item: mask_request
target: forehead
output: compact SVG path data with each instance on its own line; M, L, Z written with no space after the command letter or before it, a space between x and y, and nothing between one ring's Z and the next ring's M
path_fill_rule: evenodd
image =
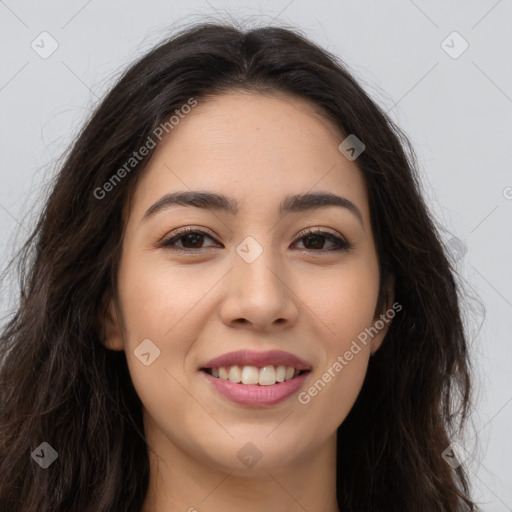
M157 146L149 165L137 186L131 207L139 219L151 204L167 192L197 190L220 192L239 200L241 214L277 213L283 196L319 191L330 192L342 195L358 205L366 222L369 222L366 186L362 172L353 161L349 161L337 148L346 136L310 102L291 96L235 92L197 101L197 105L179 120Z

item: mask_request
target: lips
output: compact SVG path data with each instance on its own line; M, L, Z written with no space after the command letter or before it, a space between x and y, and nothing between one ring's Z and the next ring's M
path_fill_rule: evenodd
M247 350L238 350L240 351L231 352L217 357L207 362L200 367L204 370L223 367L240 366L238 367L251 366L261 368L265 366L272 366L277 367L279 366L292 367L297 370L311 370L311 365L307 362L291 353L279 350L273 350L264 352L260 352Z
M261 352L246 350L240 350L217 357L205 363L200 369L215 390L237 404L255 407L261 407L274 405L290 397L301 387L312 368L310 364L297 356L287 352L276 350Z
M289 399L294 395L299 392L304 385L311 372L305 372L287 381L266 386L256 385L246 385L238 383L233 383L228 380L216 378L205 372L201 372L204 376L206 383L217 393L233 403L253 408L274 406Z

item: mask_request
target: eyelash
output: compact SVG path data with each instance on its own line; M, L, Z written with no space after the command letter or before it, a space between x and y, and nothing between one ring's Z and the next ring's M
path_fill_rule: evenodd
M301 249L306 251L310 251L318 253L325 253L345 250L346 251L350 250L354 247L350 243L328 232L319 230L309 230L303 233L302 232L298 240L299 241L310 236L321 236L334 243L337 247L329 249L322 249L318 250L310 249ZM185 228L170 238L161 242L160 247L182 253L189 253L201 251L208 248L189 249L173 246L175 242L191 234L196 234L203 235L213 240L214 240L209 234L201 230L192 228Z

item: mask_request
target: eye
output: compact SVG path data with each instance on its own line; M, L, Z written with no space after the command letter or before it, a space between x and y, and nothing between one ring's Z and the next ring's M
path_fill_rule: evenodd
M313 246L312 248L304 247L307 250L318 253L351 249L352 245L345 240L329 232L318 230L311 230L302 233L298 241L306 241L305 245ZM194 252L208 247L201 246L205 238L212 240L214 239L204 231L192 228L185 228L170 238L160 243L160 247L180 252ZM323 246L326 240L330 242L334 245L331 249L324 249ZM181 246L175 243L181 241L183 242Z
M205 237L213 241L213 238L203 231L191 228L187 228L182 230L177 234L171 238L166 240L161 243L161 247L167 248L181 252L188 252L199 249L204 247L196 247L201 244ZM184 245L180 246L176 246L176 242L184 239Z
M310 230L301 234L299 241L303 240L308 242L305 244L317 248L312 252L324 252L344 250L348 250L352 248L351 244L339 237L329 232L318 230ZM326 250L318 246L323 246L325 239L334 244L334 247ZM308 250L307 246L305 250Z

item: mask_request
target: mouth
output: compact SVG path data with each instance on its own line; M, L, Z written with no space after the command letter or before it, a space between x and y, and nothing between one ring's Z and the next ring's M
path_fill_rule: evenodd
M266 386L270 386L289 381L294 379L305 373L309 373L310 370L301 369L283 365L268 365L260 367L249 365L242 366L240 365L233 365L231 366L224 366L200 369L204 372L215 378L228 381L235 384Z
M272 350L263 352L251 350L240 350L221 355L202 364L198 369L204 376L207 384L218 394L236 404L249 407L265 407L274 406L289 399L303 387L313 368L310 363L291 353L279 350Z

